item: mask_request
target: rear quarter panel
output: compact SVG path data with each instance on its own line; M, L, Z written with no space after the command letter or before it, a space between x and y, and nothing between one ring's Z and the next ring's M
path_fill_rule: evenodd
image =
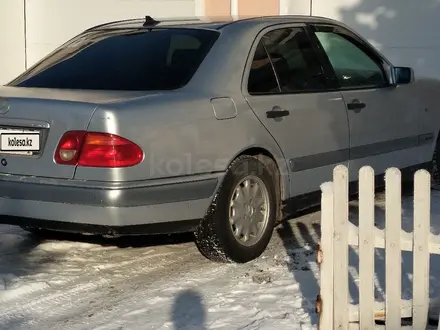
M89 131L102 131L120 135L136 143L143 149L145 157L142 163L134 167L113 169L78 167L75 174L75 179L84 180L113 181L134 181L176 177L225 171L232 160L243 151L252 147L262 147L271 153L276 158L282 173L287 173L284 158L277 144L255 116L241 95L235 95L233 99L237 107L237 116L230 119L218 120L215 116L210 100L214 96L175 92L171 92L165 96L140 98L133 100L100 106L95 112L88 128Z

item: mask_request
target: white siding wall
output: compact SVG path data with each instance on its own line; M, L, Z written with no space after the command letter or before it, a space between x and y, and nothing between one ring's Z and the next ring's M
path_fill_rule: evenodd
M24 15L24 8L23 1L17 0L0 0L0 79L0 83L5 83L11 80L25 69L25 60Z
M156 17L191 17L195 15L195 0L62 0L0 0L0 43L1 47L0 66L0 84L6 83L19 74L25 69L24 2L26 1L26 25L27 63L28 67L77 34L92 26L114 20L133 18L139 18L149 15Z
M396 65L412 66L415 70L416 76L422 76L440 78L440 30L437 25L440 18L440 2L436 0L425 0L421 1L407 0L324 0L313 0L313 15L330 17L343 21L369 40L380 50Z
M92 26L110 21L132 18L139 18L149 15L156 17L175 17L194 16L195 12L194 0L62 0L27 0L27 41L28 65L32 65L41 58L60 45L84 30Z
M286 14L295 15L310 15L310 10L311 6L310 1L312 0L280 0L280 14L282 15Z
M204 0L28 0L0 0L0 43L1 47L0 66L0 84L7 82L24 70L26 59L28 67L63 43L88 27L113 20L141 17L147 15L158 17L186 17L204 14ZM396 65L405 65L414 67L417 76L426 76L440 79L440 29L435 25L440 17L440 0L425 0L421 1L407 0L333 0L279 0L280 14L310 14L329 17L343 21L367 38ZM25 24L27 33L25 38Z

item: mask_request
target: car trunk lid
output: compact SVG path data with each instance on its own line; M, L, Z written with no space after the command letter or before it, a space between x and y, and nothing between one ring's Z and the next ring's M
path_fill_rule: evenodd
M86 130L95 109L101 104L118 101L139 96L142 93L136 92L90 91L31 88L0 87L0 175L17 175L53 178L73 178L75 166L65 166L56 164L53 160L54 152L61 137L67 130Z

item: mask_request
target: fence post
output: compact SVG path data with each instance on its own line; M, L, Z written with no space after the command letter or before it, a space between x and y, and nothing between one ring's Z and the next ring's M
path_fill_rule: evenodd
M336 280L334 282L333 304L338 307L334 309L334 329L343 330L348 330L349 322L349 311L348 300L349 296L348 287L348 170L346 166L339 165L334 168L333 175L334 203L334 255L338 257L334 259L334 277Z
M333 266L333 260L334 256L333 247L334 216L333 205L334 201L333 182L327 182L321 185L321 234L320 245L317 252L317 261L320 266L320 294L317 300L317 311L319 314L319 321L318 330L332 330L333 322L333 311L334 307L333 300L333 285L334 281Z
M385 238L385 263L386 305L385 309L386 313L385 320L387 329L391 330L396 329L400 329L401 325L401 251L400 247L401 231L401 215L402 211L401 196L401 174L399 169L395 168L388 168L385 173L385 199L386 207L385 214L386 229Z
M413 235L413 277L412 281L413 287L412 312L413 320L413 329L425 329L427 325L429 306L429 262L430 258L429 249L430 221L430 184L431 178L429 172L425 170L420 170L415 173L414 180L414 205L413 220L414 224Z
M373 167L365 166L359 170L359 233L358 237L359 255L359 311L360 329L365 330L373 330L375 327L374 316L375 312L374 307L375 302L374 291L374 281L375 265L374 261L375 249L375 236L374 232L375 226L374 212L375 206L375 180Z

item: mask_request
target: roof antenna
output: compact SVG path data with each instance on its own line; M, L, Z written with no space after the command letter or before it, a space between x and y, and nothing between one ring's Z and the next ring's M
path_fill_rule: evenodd
M143 25L144 27L147 26L156 25L160 23L160 21L157 21L150 16L145 16L145 21Z

